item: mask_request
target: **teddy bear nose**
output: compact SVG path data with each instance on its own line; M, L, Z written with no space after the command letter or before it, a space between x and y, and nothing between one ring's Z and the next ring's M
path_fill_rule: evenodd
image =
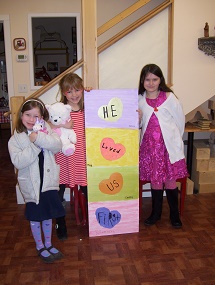
M57 119L55 119L54 122L57 122Z

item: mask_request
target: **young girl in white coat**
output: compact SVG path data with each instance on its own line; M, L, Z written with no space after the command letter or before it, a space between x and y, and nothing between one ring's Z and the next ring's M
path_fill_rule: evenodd
M37 253L44 262L51 263L57 259L63 258L63 254L53 246L51 242L52 230L52 219L65 215L65 211L60 200L58 195L59 185L59 166L56 164L54 154L60 151L62 146L59 136L53 132L48 123L46 123L49 117L48 112L43 102L38 99L30 99L23 103L18 113L14 134L9 140L8 145L11 160L18 171L18 181L20 189L26 204L25 216L30 222L31 231L35 241ZM42 119L44 120L45 127L43 131L35 132L33 129L35 122ZM42 238L41 231L43 231L44 243Z
M161 218L163 198L163 190L165 189L170 211L170 220L173 227L180 228L182 225L179 215L178 204L178 189L175 181L188 175L187 170L184 153L184 147L182 138L185 124L185 118L181 104L171 89L167 86L161 69L156 64L149 64L144 66L141 72L139 82L139 115L141 131L139 157L139 170L140 180L151 181L152 209L151 215L144 221L145 225L149 226L154 224Z

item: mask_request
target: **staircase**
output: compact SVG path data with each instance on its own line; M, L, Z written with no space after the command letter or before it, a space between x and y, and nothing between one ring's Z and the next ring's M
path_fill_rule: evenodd
M165 1L160 1L161 3L116 34L110 37L107 41L103 41L97 49L98 54L99 68L98 72L99 82L99 89L122 88L137 88L140 70L142 66L149 62L154 62L161 66L168 84L172 87L182 102L184 107L185 114L189 113L212 97L213 93L202 97L203 92L191 102L185 92L178 92L180 80L173 81L173 73L175 79L177 76L178 68L177 59L173 59L173 6L175 1L177 5L184 1L174 0L167 0ZM41 97L41 99L50 103L55 103L59 80L68 72L73 72L82 73L83 68L89 63L83 58L82 59L62 73L46 85L42 87L28 98L37 97ZM97 29L97 33L98 39L110 30L125 18L130 16L134 13L146 7L148 3L153 2L153 0L144 1L142 0L137 2L115 17ZM164 26L162 31L166 30L166 37L161 37L151 42L151 39L158 37L150 37L150 42L147 30L160 36L160 22ZM142 46L146 43L146 50L141 55L137 54L134 44L136 38L138 42L137 45ZM208 62L204 63L207 60L203 54L198 54L205 66ZM158 53L152 54L150 58L146 56L152 50ZM174 51L179 47L178 43L174 43ZM119 52L126 49L128 50L127 54ZM165 51L160 55L162 47ZM161 42L165 43L161 46ZM12 114L16 114L13 110ZM174 33L178 31L175 29Z

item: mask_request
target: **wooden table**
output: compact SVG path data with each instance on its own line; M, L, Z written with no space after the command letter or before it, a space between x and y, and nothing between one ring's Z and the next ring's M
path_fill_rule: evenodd
M188 138L187 153L187 165L188 171L190 175L190 179L191 178L192 168L192 163L193 151L193 147L194 133L199 132L214 132L215 130L215 125L210 124L210 129L201 129L192 124L188 122L188 123L185 124L185 132L189 133L188 134Z

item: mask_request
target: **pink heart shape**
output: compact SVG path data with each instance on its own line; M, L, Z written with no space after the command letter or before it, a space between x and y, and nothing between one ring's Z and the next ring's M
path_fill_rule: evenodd
M110 160L110 161L119 159L120 158L125 154L126 150L126 149L123 145L119 143L115 143L113 139L109 138L105 138L101 141L100 146L100 150L102 155L106 160Z

